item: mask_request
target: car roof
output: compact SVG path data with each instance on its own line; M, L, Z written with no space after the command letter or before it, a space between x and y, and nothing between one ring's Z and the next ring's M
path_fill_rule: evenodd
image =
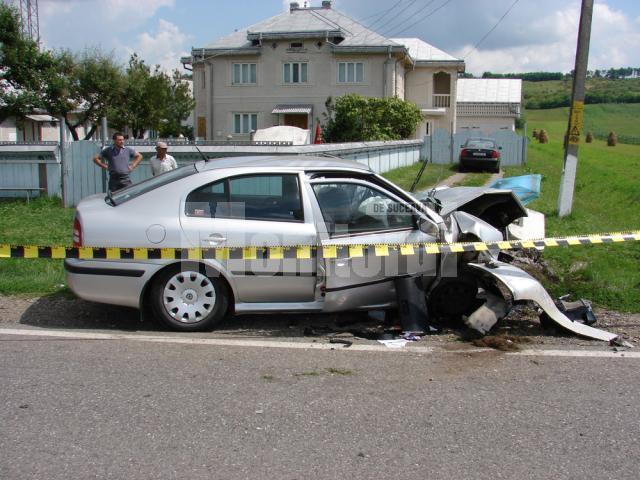
M344 160L339 158L302 155L283 155L281 156L251 156L229 157L214 159L210 159L205 162L199 162L198 169L200 171L228 168L251 167L267 167L290 168L305 170L326 170L343 169L356 170L368 173L374 173L367 165L351 160Z
M467 142L472 141L490 141L495 142L495 139L491 138L479 137L471 137L466 140Z

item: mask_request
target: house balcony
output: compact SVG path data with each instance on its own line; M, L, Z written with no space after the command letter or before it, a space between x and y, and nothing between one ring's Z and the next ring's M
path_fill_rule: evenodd
M449 108L451 105L451 98L450 100L451 95L449 94L433 94L432 97L432 106L435 108Z

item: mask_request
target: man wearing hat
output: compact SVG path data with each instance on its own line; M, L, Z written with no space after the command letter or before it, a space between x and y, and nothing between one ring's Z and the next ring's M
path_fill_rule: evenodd
M151 158L150 161L152 169L153 176L159 175L163 173L177 168L177 163L173 156L167 154L167 143L160 141L156 145L156 155Z

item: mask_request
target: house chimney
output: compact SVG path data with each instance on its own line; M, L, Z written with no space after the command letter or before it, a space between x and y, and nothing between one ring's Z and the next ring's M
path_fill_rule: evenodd
M290 5L290 12L294 10L299 9L299 3L297 2L291 2Z
M329 0L323 0L322 3L322 8L327 9L331 9L331 1Z

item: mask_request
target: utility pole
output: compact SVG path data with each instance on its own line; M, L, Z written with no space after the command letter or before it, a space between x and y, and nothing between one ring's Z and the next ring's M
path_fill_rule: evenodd
M587 69L591 26L593 10L593 0L582 0L581 12L573 82L572 99L565 148L565 154L564 167L561 180L558 204L558 213L561 218L571 214L572 207L578 159L578 149L583 122L585 90L585 82Z

